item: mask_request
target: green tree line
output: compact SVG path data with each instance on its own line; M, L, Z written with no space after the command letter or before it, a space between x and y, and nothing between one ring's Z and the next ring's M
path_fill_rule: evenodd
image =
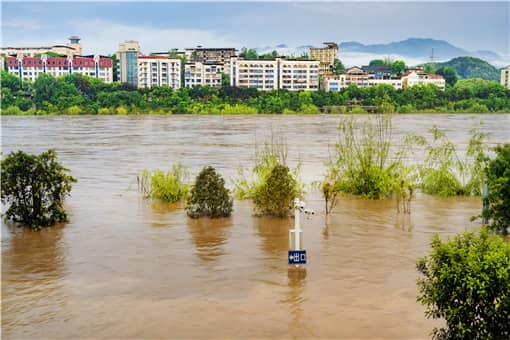
M510 112L510 92L496 82L479 79L468 79L460 80L443 91L433 85L420 85L398 90L388 85L360 88L352 85L339 92L313 91L290 92L286 90L260 91L253 88L241 88L226 86L220 88L204 87L174 89L167 87L156 87L149 89L139 89L129 84L115 83L107 84L95 78L73 74L60 77L40 75L34 83L22 83L18 77L2 71L1 97L2 101L2 114L142 114L150 113L159 114L216 114L295 113L319 113L322 106L333 106L332 112L345 112L354 105L354 112L364 112L360 106L376 106L379 112L396 112L401 113L424 112Z

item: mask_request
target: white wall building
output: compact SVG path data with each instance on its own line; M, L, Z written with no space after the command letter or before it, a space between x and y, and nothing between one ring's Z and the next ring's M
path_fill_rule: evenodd
M440 75L432 74L420 74L415 71L406 72L402 79L402 84L403 88L405 88L417 85L422 85L431 84L436 85L440 89L444 91L445 89L445 82L444 78Z
M277 58L273 60L245 60L241 58L233 57L230 64L230 82L231 86L255 88L266 91L277 89L286 89L290 91L309 90L314 91L318 89L319 79L319 61L307 60L290 60L281 58Z
M501 73L500 82L506 89L510 90L510 65L506 67L501 69Z
M7 57L7 68L8 72L19 77L24 81L35 81L40 74L47 74L53 76L62 76L70 74L79 74L97 78L106 83L111 83L113 80L113 64L111 58L97 55L84 57L50 57L43 55L40 57L23 57L21 54L17 57Z
M168 86L177 89L181 87L181 79L180 74L181 60L178 58L172 58L161 56L138 56L138 82L137 84L139 88L151 88L157 86Z
M223 63L219 62L195 62L193 63L186 63L184 72L185 86L187 87L202 86L221 87L222 83L222 72L224 72L224 67Z

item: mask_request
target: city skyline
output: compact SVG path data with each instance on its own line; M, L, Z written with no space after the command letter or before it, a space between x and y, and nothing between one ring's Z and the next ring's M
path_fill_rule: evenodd
M139 41L144 52L163 51L173 48L192 47L198 45L228 47L250 47L261 48L283 44L293 47L304 45L318 46L324 41L344 42L355 41L368 44L398 41L413 37L445 40L454 45L470 51L489 50L507 57L509 48L509 2L363 2L359 3L345 2L133 2L2 2L2 46L50 45L64 43L69 35L79 35L82 39L84 53L110 54L116 51L119 43L131 39Z

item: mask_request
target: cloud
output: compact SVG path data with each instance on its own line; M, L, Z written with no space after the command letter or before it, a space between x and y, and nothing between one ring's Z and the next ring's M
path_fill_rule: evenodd
M36 20L18 17L6 17L2 18L2 28L27 30L38 30L42 28L43 26L41 23Z
M73 34L79 35L82 39L84 53L98 53L107 54L115 52L118 48L118 44L127 40L135 40L139 42L143 53L157 52L166 51L172 48L177 48L192 47L198 45L220 47L225 47L238 46L239 42L230 35L218 32L198 29L180 29L158 28L147 26L136 26L96 19L91 21L77 21L69 24L73 30Z

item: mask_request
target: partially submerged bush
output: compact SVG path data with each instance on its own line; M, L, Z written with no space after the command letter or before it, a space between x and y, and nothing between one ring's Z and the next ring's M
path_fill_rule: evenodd
M189 191L189 186L184 181L187 174L183 166L179 164L174 164L172 170L167 171L166 173L159 169L156 169L151 175L148 170L144 170L141 176L138 177L138 186L144 197L149 198L160 199L167 202L173 203L185 197Z
M288 167L280 164L278 164L272 169L270 174L254 194L253 200L257 212L261 214L278 216L281 217L288 215L292 203L297 196L296 183Z
M467 233L458 235L453 239L443 243L436 234L431 243L432 250L430 256L419 259L417 263L417 269L424 277L418 280L419 293L417 300L427 306L426 317L437 319L441 318L446 320L446 327L434 329L433 336L437 339L510 339L510 245L504 242L501 238L490 234L483 228L479 234Z
M364 196L370 199L380 199L388 196L393 192L394 170L397 162L390 162L388 158L391 144L391 118L386 115L379 114L374 118L370 118L362 123L352 117L341 120L339 128L340 132L339 139L336 145L334 158L329 162L327 178L333 179L335 191Z
M285 143L278 139L277 140L273 134L269 142L265 142L262 148L256 148L255 157L255 165L253 169L253 180L250 180L245 177L242 169L240 169L240 177L235 184L235 194L237 199L252 199L255 205L255 213L260 214L279 216L285 216L290 212L289 207L296 196L299 197L304 193L303 186L298 180L299 166L292 171L285 165L287 154Z
M475 127L470 130L471 137L464 157L462 158L457 151L455 144L448 140L447 135L435 125L429 130L433 136L431 142L421 136L409 135L408 142L416 144L424 148L426 155L424 162L418 166L420 177L421 190L425 193L445 197L460 195L480 195L483 182L483 173L487 160L487 148L486 141L488 134L480 131L479 127Z
M225 187L224 179L219 175L213 167L206 167L198 175L194 184L191 189L190 196L186 208L188 216L192 218L197 218L205 216L210 217L229 217L233 209L233 200L230 196L229 192Z
M1 199L3 203L9 205L4 217L28 226L35 230L68 220L63 205L64 199L70 192L72 184L77 180L66 173L70 170L63 167L57 160L56 151L51 149L38 155L31 155L22 151L12 152L1 162Z
M508 233L510 226L510 144L506 144L495 147L495 150L497 154L496 158L490 161L486 171L489 191L488 199L489 205L488 210L484 212L485 217L489 219L489 228L502 233Z

